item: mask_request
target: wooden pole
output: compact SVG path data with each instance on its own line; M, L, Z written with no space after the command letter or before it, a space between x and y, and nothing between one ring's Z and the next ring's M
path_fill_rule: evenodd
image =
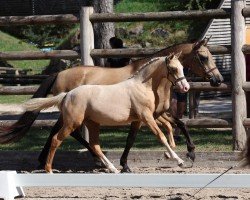
M27 60L48 59L58 58L65 59L71 59L78 58L81 56L76 51L70 50L54 50L49 52L35 51L10 51L0 52L0 59L7 60ZM101 57L105 58L110 57L142 57L154 54L155 53L160 50L162 49L160 48L124 48L122 49L91 49L90 53L91 57ZM220 46L208 46L209 49L212 54L222 54L231 53L231 47L227 45L224 45ZM244 53L250 53L250 45L244 45L243 49Z
M80 21L80 35L81 39L80 39L81 59L81 64L86 65L94 65L93 59L92 58L90 54L91 50L94 49L94 32L92 24L89 19L91 14L93 14L93 7L83 7L81 8ZM85 140L89 142L89 132L86 126L84 126L84 133L83 135Z
M231 53L232 61L232 69L231 73L232 81L232 103L233 121L233 125L232 129L234 138L234 150L243 150L245 146L246 138L246 133L245 129L243 125L243 121L246 117L246 100L245 93L242 87L244 82L246 81L246 66L245 59L244 55L242 51L242 47L245 42L245 20L242 14L242 10L244 7L244 0L231 0L232 8L231 23L232 33L231 37L232 47L232 55Z
M92 24L89 19L90 16L93 12L93 7L83 7L81 8L80 27L80 33L81 37L80 41L81 55L81 63L84 65L94 65L94 63L92 58L90 55L91 50L94 49L94 35L93 28Z
M97 13L93 14L90 18L91 22L124 22L145 21L157 21L176 20L199 19L205 19L222 18L222 19L231 17L230 16L230 9L208 9L210 10L206 10L200 11L202 10L188 11L176 11L158 12L136 13Z
M208 118L202 118L198 119L181 119L190 129L190 127L199 128L231 128L232 124L230 120L228 119ZM44 119L42 120L36 120L34 124L31 126L36 127L49 127L54 126L54 125L56 121L55 119L51 119L47 120L48 119ZM7 120L1 119L0 122L0 126L3 127L7 127L12 125L18 121L14 120ZM107 129L111 130L124 129L124 128L128 129L129 127L129 125L126 125L122 126L102 126L101 129ZM244 123L246 126L250 126L250 122L249 120L245 120ZM11 112L8 113L11 114ZM145 126L144 124L143 127ZM1 109L0 111L1 113Z

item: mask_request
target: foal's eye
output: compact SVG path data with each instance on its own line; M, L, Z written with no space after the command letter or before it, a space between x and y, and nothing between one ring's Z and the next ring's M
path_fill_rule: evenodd
M169 68L170 72L172 73L176 73L177 72L177 68Z

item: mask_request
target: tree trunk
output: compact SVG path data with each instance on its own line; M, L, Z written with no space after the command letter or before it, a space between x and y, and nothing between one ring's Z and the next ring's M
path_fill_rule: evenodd
M114 24L112 23L95 23L94 26L95 49L101 49L110 48L109 41L110 38L114 36ZM97 13L112 13L113 11L113 0L104 0L100 1L98 0L94 0L92 1L92 5L94 8L94 12ZM105 66L105 59L101 58L103 59L97 58L99 59L95 59L95 65Z

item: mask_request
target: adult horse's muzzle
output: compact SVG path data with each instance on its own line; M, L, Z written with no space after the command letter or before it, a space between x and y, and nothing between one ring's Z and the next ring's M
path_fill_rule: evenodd
M210 76L209 82L210 80L210 85L214 87L217 87L221 85L221 84L224 80L222 76L212 76L211 78Z

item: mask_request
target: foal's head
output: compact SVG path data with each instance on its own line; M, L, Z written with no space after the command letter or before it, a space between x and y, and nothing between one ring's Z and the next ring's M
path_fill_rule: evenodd
M207 46L209 39L204 39L204 40L194 43L192 47L192 53L189 55L193 58L190 59L190 67L193 72L195 72L195 74L199 75L202 77L204 77L210 81L211 86L218 86L223 82L223 78L219 71L209 50Z
M166 57L165 59L167 71L167 78L173 85L177 85L178 89L179 87L180 92L186 92L189 90L190 86L185 77L183 71L183 67L179 60L178 59L181 54L182 53L175 54L177 55L172 54Z

